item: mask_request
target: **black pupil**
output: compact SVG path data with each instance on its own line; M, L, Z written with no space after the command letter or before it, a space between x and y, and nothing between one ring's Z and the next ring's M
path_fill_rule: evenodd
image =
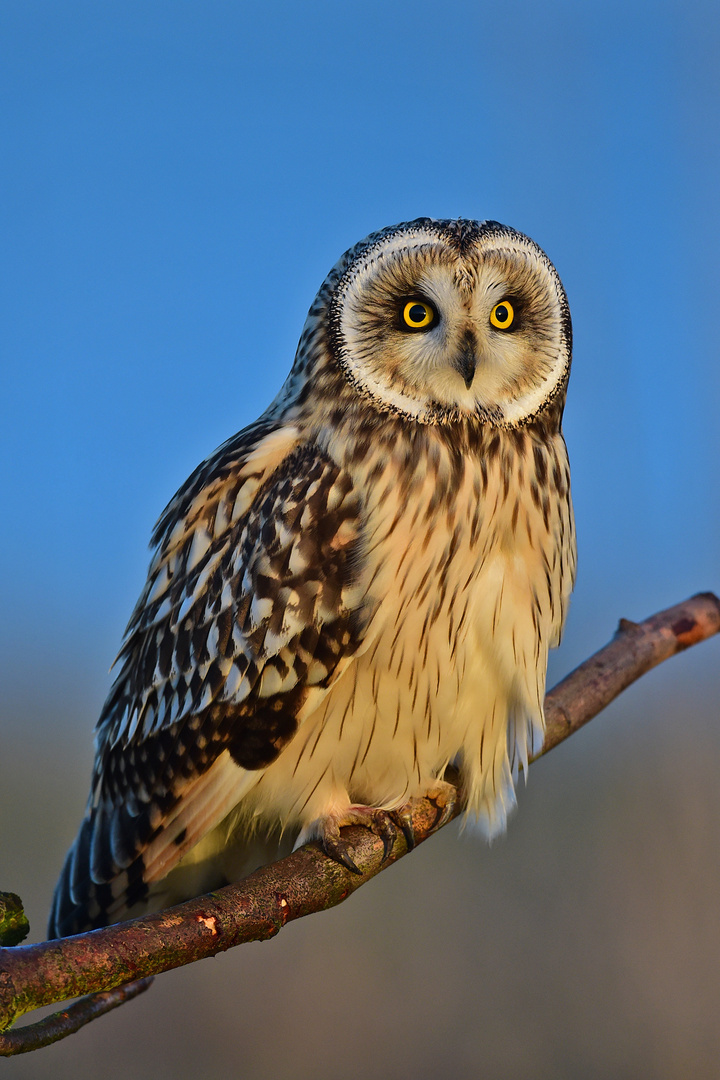
M496 319L500 322L506 322L509 318L509 313L508 308L504 305L499 305L496 309Z
M422 323L426 318L428 313L425 307L420 304L415 304L409 309L408 316L410 321L414 323Z

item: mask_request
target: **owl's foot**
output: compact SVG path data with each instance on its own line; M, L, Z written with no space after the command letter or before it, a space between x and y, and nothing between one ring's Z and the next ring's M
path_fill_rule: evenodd
M398 827L393 818L394 813L364 805L353 805L341 813L324 818L320 825L319 836L320 842L326 854L331 858L343 865L352 872L357 874L361 873L350 853L351 845L341 837L340 827L351 825L361 825L383 840L383 863L390 857L397 835Z
M416 841L412 813L413 804L409 802L400 807L389 811L362 805L354 805L337 814L329 815L320 822L318 833L319 839L325 853L354 873L361 873L350 853L351 845L341 835L341 827L351 825L361 825L383 840L383 864L390 857L399 831L404 835L408 851L413 849ZM441 827L453 816L458 800L457 787L439 779L424 796L436 807L437 817L432 827L433 832Z

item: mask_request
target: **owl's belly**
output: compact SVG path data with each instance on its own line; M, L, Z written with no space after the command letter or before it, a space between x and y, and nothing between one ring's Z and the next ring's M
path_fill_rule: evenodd
M542 735L541 697L547 649L538 647L537 634L530 618L530 590L526 563L500 554L469 572L468 552L459 552L456 571L448 574L445 589L421 587L425 573L384 598L381 621L364 652L351 662L318 707L307 716L296 735L246 797L246 811L258 821L305 829L310 823L358 803L392 809L430 789L451 760L461 766L469 809L490 836L502 830L515 797L512 776L516 745L520 761L527 757L528 745Z
M391 809L430 789L450 761L460 765L468 811L489 836L501 831L515 800L513 774L541 744L544 724L542 707L548 646L558 630L564 588L557 525L520 484L523 463L516 455L504 467L501 460L466 459L461 473L423 465L403 491L392 462L374 488L374 502L367 507L364 586L371 615L361 650L351 657L328 691L308 703L295 736L243 799L243 810L258 823L307 830L310 823L359 803ZM507 474L511 466L518 471L517 481ZM438 503L440 481L445 494Z

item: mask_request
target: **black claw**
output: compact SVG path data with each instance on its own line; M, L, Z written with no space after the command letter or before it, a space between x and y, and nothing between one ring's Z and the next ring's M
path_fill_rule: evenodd
M340 857L340 862L350 871L360 876L362 875L362 871L358 867L348 852L344 852Z
M387 861L392 853L397 836L397 829L393 820L390 814L384 814L382 821L377 827L377 833L383 841L383 864Z
M326 855L330 858L344 866L353 873L361 875L362 871L357 866L349 853L348 846L346 842L341 839L333 840L326 838L323 843L323 847Z
M416 842L412 818L412 814L408 810L402 809L395 810L390 815L395 825L399 827L402 832L405 839L408 851L412 851L415 846Z
M443 805L438 805L437 800L431 800L435 806L437 811L437 817L433 827L433 831L440 829L452 816L455 806L455 799L450 799Z

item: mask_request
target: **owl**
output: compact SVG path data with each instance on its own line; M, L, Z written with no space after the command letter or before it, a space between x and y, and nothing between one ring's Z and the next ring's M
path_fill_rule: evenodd
M119 671L97 725L95 761L87 810L55 891L49 934L66 935L151 911L226 883L312 838L330 855L356 870L342 825L363 823L390 844L399 825L413 842L406 805L426 793L450 808L456 792L443 777L450 763L458 770L466 813L490 838L502 830L515 800L514 782L544 738L543 704L548 651L559 639L576 568L568 457L560 427L571 360L571 324L566 295L552 262L530 238L495 221L419 219L375 232L345 253L328 275L310 309L290 375L266 412L202 463L172 499L156 525L148 580L128 626L118 661Z

